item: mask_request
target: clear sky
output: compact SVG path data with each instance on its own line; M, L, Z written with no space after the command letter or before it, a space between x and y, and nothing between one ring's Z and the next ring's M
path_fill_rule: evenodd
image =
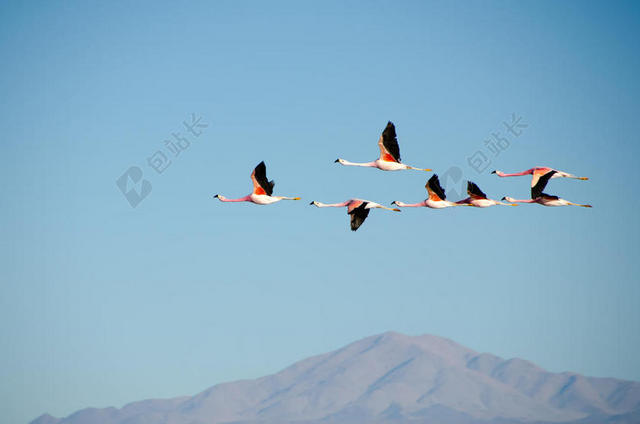
M638 170L640 122L640 9L635 2L390 2L11 2L0 4L0 121L2 132L0 219L0 409L6 422L24 423L45 412L61 417L83 407L119 406L140 399L194 394L216 383L271 374L294 361L385 330L445 336L476 350L529 359L550 370L640 380L640 295ZM357 233L350 232L345 209L314 209L309 201L338 202L356 196L383 203L423 201L428 173L383 171L339 166L333 160L369 161L378 157L377 138L389 119L396 124L403 161L450 176L443 184L455 201L466 178L474 180L491 198L528 196L530 177L501 179L489 173L494 168L513 173L539 164L590 177L590 181L553 180L546 191L595 208L546 208L532 204L516 208L374 211ZM237 198L250 192L249 172L264 159L278 195L300 195L304 200L265 206L221 203L211 197L217 193ZM134 209L115 181L131 167L148 183L124 183L126 189L148 190ZM514 136L504 127L515 115L522 125ZM171 162L160 175L154 170L162 156ZM505 148L492 154L494 132ZM193 113L201 126L187 131ZM170 150L179 144L184 148L176 157Z

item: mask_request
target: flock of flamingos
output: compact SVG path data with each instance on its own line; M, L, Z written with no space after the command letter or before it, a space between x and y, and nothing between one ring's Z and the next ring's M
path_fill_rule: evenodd
M531 199L518 200L507 196L502 198L506 203L488 198L475 183L468 181L467 186L468 198L455 202L446 200L445 192L439 182L438 176L434 174L427 182L425 186L428 192L428 198L421 202L413 204L395 201L390 204L400 207L426 207L438 209L457 206L470 206L484 208L496 205L515 206L519 203L537 203L544 206L567 206L571 205L591 208L591 205L576 204L561 198L543 192L549 180L560 177L587 180L587 177L580 177L561 171L546 167L535 167L522 172L509 174L497 170L492 172L500 177L506 177L532 175L531 186ZM385 171L410 170L428 171L432 170L409 166L401 162L395 127L392 122L388 122L378 142L380 155L377 160L365 163L354 163L339 158L335 162L348 166L372 167ZM236 199L229 199L221 195L213 196L223 202L250 202L262 205L272 204L281 200L301 200L297 197L273 196L274 182L267 179L265 162L260 162L252 172L253 192L246 196ZM390 208L374 202L355 198L339 203L327 204L315 201L309 203L318 207L347 207L347 212L350 217L351 230L356 231L362 224L367 217L371 209L377 208L400 212L399 208Z

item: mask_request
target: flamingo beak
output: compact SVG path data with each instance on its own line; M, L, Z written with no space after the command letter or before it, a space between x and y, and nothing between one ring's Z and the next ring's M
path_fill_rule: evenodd
M505 201L506 200L506 196L501 199L503 201Z
M395 205L396 203L396 201L394 201L390 203L392 204L390 205Z
M213 196L215 197L213 198L217 198L220 196L217 194Z
M496 170L495 170L490 173L492 174L496 174Z
M338 163L340 159L339 158L335 160L334 163Z
M311 201L309 205L314 205L315 203L315 201L312 201L312 203Z

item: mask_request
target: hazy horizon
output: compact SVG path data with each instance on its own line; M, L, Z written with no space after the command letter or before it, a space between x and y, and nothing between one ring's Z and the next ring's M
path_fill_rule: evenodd
M506 360L489 353L479 353L448 339L430 335L410 336L395 332L386 332L354 341L335 350L299 360L277 373L255 379L218 384L191 396L168 399L143 400L129 403L121 409L108 408L104 409L84 408L65 418L54 418L45 414L30 424L145 424L151 422L169 422L173 424L218 423L272 424L293 423L321 424L328 422L335 424L408 424L442 422L450 424L522 424L534 422L538 424L634 423L640 415L640 382L590 377L572 373L551 373L526 360L515 358Z

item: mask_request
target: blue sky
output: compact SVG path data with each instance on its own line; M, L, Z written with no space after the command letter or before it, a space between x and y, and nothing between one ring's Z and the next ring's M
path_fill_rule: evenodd
M631 2L351 2L135 2L4 2L0 7L2 182L0 241L0 407L7 422L26 422L45 412L61 417L83 407L119 406L133 400L194 394L218 382L266 375L300 359L385 330L442 335L481 352L529 359L550 370L640 380L640 283L637 173L640 95L639 7ZM516 208L374 211L356 234L349 231L345 210L312 208L309 201L338 202L356 196L383 203L424 200L427 173L382 171L338 166L335 157L367 162L377 157L377 138L389 119L396 123L403 161L445 174L453 168L463 173L459 184L445 183L453 201L464 179L473 179L491 198L528 196L529 177L502 179L488 173L494 168L513 173L539 164L590 177L590 181L553 180L546 191L595 208L546 208L529 204ZM237 198L250 192L250 170L264 159L278 195L300 195L304 201L271 205L221 204L211 197L217 193ZM152 189L135 209L130 206L115 182L131 166L139 167ZM147 159L161 149L172 161L160 176L148 165ZM494 157L485 144L494 133L508 138L509 146ZM191 144L175 158L165 148L175 132ZM197 138L183 127L193 113L208 125ZM527 124L518 138L503 126L514 114ZM467 161L480 150L492 163L479 173Z

